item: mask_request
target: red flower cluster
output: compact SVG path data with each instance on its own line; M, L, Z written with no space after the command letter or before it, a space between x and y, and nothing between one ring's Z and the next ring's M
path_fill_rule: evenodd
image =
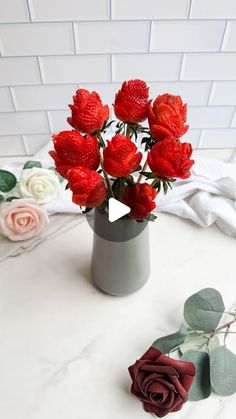
M148 183L137 183L132 186L126 186L124 190L124 194L123 201L126 205L130 207L131 209L130 215L137 220L143 220L155 209L156 205L154 201L157 195L156 190L151 187Z
M116 117L122 121L126 122L130 122L139 123L143 121L147 118L149 89L144 81L140 80L130 80L129 82L125 81L122 85L121 90L118 91L115 98L114 109Z
M85 206L91 208L97 207L102 204L106 196L106 188L105 183L102 177L96 172L84 167L76 167L69 170L68 175L68 185L73 193L72 200L76 205Z
M117 134L111 139L113 140L106 142L109 144L104 149L103 154L104 158L103 165L106 172L112 176L119 177L126 177L136 169L139 165L141 161L142 157L142 153L137 151L136 145L129 139L123 135Z
M109 106L103 104L97 92L90 92L85 89L78 89L73 99L73 103L70 107L72 114L68 121L74 130L61 132L53 137L54 150L48 152L54 160L57 171L68 180L68 185L73 193L73 202L81 206L96 207L102 204L108 191L108 198L112 195L108 175L117 178L114 189L119 197L123 195L124 202L131 208L131 216L137 220L146 219L155 207L156 190L147 183L135 183L132 174L140 165L142 158L142 154L131 139L119 133L124 128L125 124L136 133L140 132L141 128L136 126L148 117L151 135L149 145L150 149L147 161L152 172L150 178L164 178L159 181L164 183L166 178L180 178L185 179L190 176L190 170L194 162L191 158L192 148L189 143L180 143L179 138L187 131L186 118L186 107L179 96L175 96L168 94L158 96L152 106L149 97L149 89L143 80L130 80L123 83L121 89L117 92L114 103L115 114L123 123L118 126L118 132L105 146L101 133L105 126L109 116ZM100 155L99 146L104 146L101 176L97 171L100 165Z
M75 166L79 166L86 167L92 170L96 170L99 166L100 162L100 157L97 138L90 135L83 136L76 131L72 130L73 131L63 131L56 135L52 138L55 150L48 151L49 153L53 159L54 159L57 171L66 179L68 170Z
M79 131L86 133L93 133L99 130L101 130L104 124L107 120L109 116L109 109L108 105L103 106L102 102L98 93L94 92L90 92L85 89L78 89L76 94L73 98L74 104L69 106L72 112L72 116L67 119L68 122L71 126Z
M170 413L179 411L188 398L188 394L195 376L195 367L193 363L176 360L164 355L157 349L151 347L135 364L129 367L129 371L133 384L132 382L131 392L139 399L143 402L144 411L155 414L158 417L163 417Z
M176 96L168 94L165 94L157 97L152 106L149 104L148 113L148 118L150 130L153 138L160 140L164 139L171 136L172 137L179 138L186 133L188 129L188 125L184 125L186 121L187 105L183 105L182 101L180 96Z
M186 179L191 175L190 170L195 161L190 159L192 152L192 148L191 144L187 143L182 143L174 138L168 138L164 140L156 143L148 154L148 162L149 166L154 173L158 176L164 178L179 178Z

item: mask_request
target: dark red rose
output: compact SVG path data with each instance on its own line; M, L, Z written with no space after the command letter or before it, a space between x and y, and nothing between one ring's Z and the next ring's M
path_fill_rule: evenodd
M85 89L78 89L76 94L73 98L74 104L69 106L72 112L72 116L67 119L68 123L74 128L82 132L87 133L93 133L98 130L101 130L104 124L107 120L109 116L109 109L108 105L103 105L99 95L95 92L90 92Z
M76 205L85 206L91 208L97 207L102 204L105 198L106 194L106 188L105 183L101 175L96 172L84 167L76 167L68 170L68 185L73 193L72 200Z
M191 176L190 170L195 161L190 159L192 152L192 147L190 143L182 143L174 138L170 138L156 143L148 154L148 164L151 169L157 176L167 178L178 178L185 179Z
M123 201L126 205L130 207L131 209L130 215L137 220L141 220L145 219L156 206L154 199L156 198L157 194L156 190L151 187L148 183L137 183L132 186L126 186L124 189L124 194Z
M90 135L83 136L76 131L72 130L73 131L63 131L58 134L53 136L53 142L55 150L48 151L49 153L54 160L55 161L56 169L64 178L67 178L67 173L69 169L76 166L80 166L88 168L92 170L96 170L99 166L100 162L100 158L98 142L97 138Z
M104 156L103 164L105 171L112 176L117 177L126 177L136 169L139 165L141 161L142 157L142 153L136 151L138 150L135 144L129 139L122 135L118 134L113 137L111 141L107 141L107 146L103 150L103 158Z
M188 129L189 125L184 125L186 121L187 109L187 104L183 105L182 101L180 96L177 96L168 94L164 94L157 97L152 106L149 104L148 111L148 118L150 130L153 137L160 140L164 139L171 136L178 138L185 134Z
M132 382L131 392L139 399L143 402L144 410L148 412L153 413L158 417L163 417L169 413L179 411L188 398L188 393L194 380L195 372L195 368L194 363L175 360L161 353L158 349L151 347L135 364L129 367L129 371L133 384Z
M121 90L119 90L115 97L114 110L116 117L122 121L126 122L130 122L139 123L143 121L147 118L149 89L144 81L136 79L136 80L125 81L122 85Z

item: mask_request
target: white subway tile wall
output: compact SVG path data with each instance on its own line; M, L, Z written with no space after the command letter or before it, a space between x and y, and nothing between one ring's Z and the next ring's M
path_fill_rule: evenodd
M191 142L194 148L221 148L236 147L236 0L61 0L0 0L0 156L32 155L50 140L52 134L65 129L71 129L65 120L70 113L67 105L72 102L72 97L78 86L99 91L103 101L112 105L115 93L124 79L143 78L150 84L150 97L168 92L181 95L184 101L188 103L188 122L191 128L182 139Z

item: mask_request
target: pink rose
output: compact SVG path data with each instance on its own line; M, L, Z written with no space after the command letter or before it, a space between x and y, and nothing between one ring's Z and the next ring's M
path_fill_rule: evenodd
M30 198L28 199L14 199L13 201L9 202L2 203L0 206L0 233L7 237L9 239L13 241L17 241L26 240L31 238L41 233L46 226L48 225L49 221L48 216L46 210L39 206L36 200Z

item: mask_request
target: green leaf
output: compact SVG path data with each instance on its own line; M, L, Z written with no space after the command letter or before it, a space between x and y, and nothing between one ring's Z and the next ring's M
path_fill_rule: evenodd
M210 356L210 372L211 384L215 392L220 395L225 396L231 395L236 392L236 355L234 354L224 345L219 347L212 352Z
M211 337L208 344L208 349L210 353L214 351L214 350L220 346L220 342L218 337L219 336L215 335Z
M184 342L179 348L182 354L190 350L205 350L209 339L207 336L203 336L197 333L192 333L188 335L187 335L184 341Z
M28 161L24 164L23 169L30 169L34 167L41 168L42 168L42 164L38 161Z
M168 353L173 349L177 347L184 342L185 338L187 334L187 330L185 326L181 324L180 330L170 335L165 336L160 338L153 342L152 346L158 349L162 352L164 353Z
M146 217L147 220L153 222L158 218L155 214L151 213Z
M3 195L0 195L0 203L4 201L4 199Z
M210 367L209 356L206 352L193 350L189 350L182 356L181 360L194 363L196 369L196 373L195 378L189 393L189 401L196 401L208 398L211 394L210 371Z
M6 200L6 202L10 202L15 199L21 199L19 197L11 196L9 196Z
M186 301L184 307L184 317L186 321L193 329L198 330L202 330L207 332L212 331L216 328L221 318L225 308L223 300L220 294L216 289L210 288L206 288L189 297Z
M8 192L10 191L16 186L17 180L15 176L15 175L8 171L4 170L0 170L0 191L3 192Z

